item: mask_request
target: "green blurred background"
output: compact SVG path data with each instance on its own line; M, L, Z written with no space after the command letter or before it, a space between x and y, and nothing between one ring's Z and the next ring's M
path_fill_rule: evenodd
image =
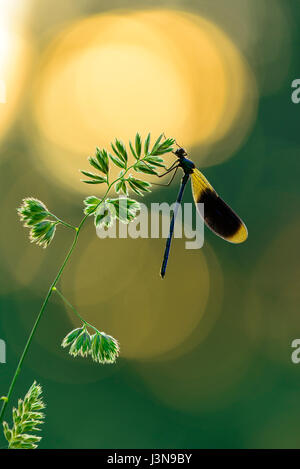
M77 249L61 280L61 290L89 321L120 340L121 356L115 365L99 366L83 358L73 359L60 347L61 339L78 322L56 297L52 297L19 378L13 400L24 395L34 379L42 384L48 411L40 448L299 448L299 396L300 366L291 362L291 341L300 337L298 244L300 225L297 216L300 199L299 170L299 107L291 102L291 82L300 75L299 32L300 11L298 0L189 0L144 1L16 0L0 2L0 78L6 82L6 104L0 104L1 226L0 338L7 343L7 364L0 364L0 394L5 394L25 342L47 290L71 242L73 234L61 228L47 251L30 244L15 212L23 197L36 196L61 218L76 225L81 218L83 196L100 192L81 183L78 168L87 168L86 158L97 146L107 145L115 135L127 141L138 131L166 132L186 147L191 156L225 200L243 217L249 229L249 240L242 246L229 245L206 230L205 247L199 251L184 250L184 240L175 240L165 281L158 277L165 242L161 239L100 240L96 236L92 220L86 225ZM170 187L156 189L143 202L174 202L178 187L175 181ZM192 201L191 191L187 189L185 202Z

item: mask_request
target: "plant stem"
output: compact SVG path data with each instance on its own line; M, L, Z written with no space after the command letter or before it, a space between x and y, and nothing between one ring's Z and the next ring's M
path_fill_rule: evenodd
M53 289L67 305L71 308L81 321L85 324L87 324L87 323L81 316L76 309L65 297L56 287L53 287Z
M30 346L37 328L42 317L47 304L55 286L57 283L72 253L74 249L78 239L79 233L88 215L86 215L82 220L76 232L74 239L70 248L56 276L49 289L38 315L30 334L27 341L21 356L12 380L9 389L8 393L5 400L4 400L0 414L0 422L3 420L4 414L11 397L17 378L21 370L21 368Z
M76 227L63 221L53 214L49 212L49 215L53 217L58 222L66 227L70 228L74 230L76 230Z
M53 289L60 297L74 312L77 316L85 325L90 327L94 329L97 332L99 332L97 328L96 328L84 319L79 313L76 309L67 299L55 286Z
M25 358L27 354L38 326L48 302L51 295L55 289L56 285L59 280L70 257L74 249L77 242L80 231L82 227L88 216L95 212L97 209L106 198L108 193L113 185L123 177L135 165L133 165L125 169L124 174L108 185L107 191L99 203L95 208L90 214L84 216L79 225L78 228L63 222L55 216L51 214L57 221L70 228L72 228L76 231L74 239L68 252L57 274L48 291L27 341L19 361L15 372L13 377L7 394L4 399L0 414L0 424L3 420L4 414L11 397L13 391L16 383L17 378L20 372ZM94 329L97 330L91 325L82 319L78 313L76 312L80 318L85 323Z

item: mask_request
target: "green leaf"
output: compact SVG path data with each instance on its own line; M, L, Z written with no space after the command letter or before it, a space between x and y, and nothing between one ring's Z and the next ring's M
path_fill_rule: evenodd
M143 161L138 161L134 166L134 170L138 172L144 172L142 173L157 175L157 173L155 169L156 168L151 165L147 164Z
M131 175L130 180L130 182L140 189L145 191L149 191L150 187L151 187L151 183L147 182L149 181L145 181L132 177Z
M53 222L49 220L45 220L43 221L38 223L33 226L30 231L30 238L31 242L36 242L36 243L44 248L46 248L50 243L54 237L56 229L56 226L57 222Z
M125 197L119 197L121 198L114 199L110 199L107 203L114 207L115 215L121 222L125 223L128 223L134 219L136 217L137 213L140 209L140 204L136 201L132 199Z
M111 147L116 156L120 159L123 160L122 157L122 156L116 148L113 143L111 143Z
M91 336L87 330L87 326L85 324L82 328L71 331L63 341L64 347L71 345L69 352L74 357L79 356L86 357L91 354L93 361L104 364L107 363L114 363L119 355L119 345L116 339L106 334L95 329L96 333ZM31 412L31 421L22 422L22 429L27 431L31 429L35 422L40 423L39 413ZM38 441L31 440L31 438L39 438L34 436L28 435L30 438L26 438L26 442L36 443ZM72 340L66 340L67 338L72 336ZM6 431L9 430L7 427ZM22 441L24 442L24 437Z
M129 185L133 192L140 196L143 196L144 195L143 192L136 187L129 181L128 180L129 184Z
M161 134L157 139L152 148L151 153L151 154L155 154L154 153L159 146L161 140L163 136L163 134Z
M160 149L155 151L155 153L153 153L153 156L157 156L165 154L173 151L173 147L169 148L168 148L160 150Z
M135 149L134 149L132 144L130 140L129 142L129 145L132 153L134 157L134 158L138 160L138 157L135 151Z
M42 388L34 381L33 385L31 386L24 399L24 400L19 399L18 404L18 408L13 408L13 427L9 428L8 422L3 422L4 435L8 443L8 449L36 449L38 444L42 437L31 434L23 433L26 431L32 432L41 429L37 427L42 424L45 416L40 412L36 412L36 408L43 410L45 406L41 397L42 392Z
M84 199L84 203L87 205L93 205L91 204L95 205L99 203L102 200L95 196L89 196Z
M119 154L121 158L124 162L126 162L128 161L128 157L126 149L123 143L120 141L116 139L115 142L115 144L117 148Z
M106 181L92 180L83 180L82 178L81 182L83 182L87 184L101 184Z
M85 214L88 215L94 212L94 211L101 202L102 201L98 198L94 196L90 196L83 200L85 206L84 211Z
M97 147L96 148L96 156L97 160L102 172L107 175L109 171L109 160L107 152L105 149L101 150Z
M162 142L159 146L160 149L165 148L172 146L175 142L176 141L172 138L170 138L166 139L163 143Z
M80 356L85 357L89 354L90 350L91 339L89 334L85 327L85 325L82 329L82 331L75 340L72 344L69 351L70 355L75 356L73 357Z
M4 435L7 441L10 442L12 440L13 436L13 434L8 425L8 423L4 421L3 423L3 427Z
M121 168L125 168L126 166L125 162L118 157L113 155L109 153L109 156L113 163L117 166Z
M114 363L119 355L119 345L116 339L102 332L97 331L91 338L91 349L90 353L94 361L100 363Z
M34 198L29 198L23 199L22 205L17 209L20 219L24 222L24 226L28 227L32 226L41 221L45 219L49 214L47 207L39 200Z
M141 138L138 132L136 135L135 142L135 144L136 154L139 159L141 155L141 146L142 146L141 142Z
M96 169L100 171L101 172L102 172L102 168L101 167L96 159L92 157L88 157L88 160L91 165L92 166Z
M127 195L128 190L127 192L126 182L122 179L118 181L115 186L115 189L117 193L122 192L123 192L123 194Z
M122 183L122 180L119 180L115 185L115 190L118 194L120 192Z
M173 151L173 144L175 143L174 139L170 138L166 139L163 143L160 143L161 139L163 135L159 135L161 136L158 138L151 151L151 155L154 156L160 155Z
M163 159L157 156L146 156L148 157L144 158L144 161L155 166L161 167L165 167Z
M132 190L139 195L143 195L143 192L150 192L150 189L151 185L149 182L145 181L135 178L130 175L128 179L128 182Z
M108 204L109 199L107 199L107 201L99 207L99 208L95 213L95 217L94 221L96 228L99 227L103 226L107 228L111 226L115 218L115 212L114 210L110 210L109 203Z
M89 183L102 183L107 182L107 178L106 178L102 176L96 175L96 174L81 170L81 173L86 176L91 178L97 181L98 182L93 182L89 181Z
M124 195L128 195L128 189L127 191L126 181L124 180L122 181L122 185L121 189Z
M73 330L67 334L67 335L63 340L61 346L64 348L72 344L78 337L83 331L83 326L82 328L78 328Z
M149 133L145 141L144 146L144 155L147 156L148 154L150 142L150 137L151 137L150 133Z

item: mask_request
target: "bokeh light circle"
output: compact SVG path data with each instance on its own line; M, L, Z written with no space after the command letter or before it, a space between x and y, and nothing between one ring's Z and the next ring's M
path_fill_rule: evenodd
M99 239L90 235L82 243L81 254L75 254L76 258L72 273L64 277L62 283L64 294L76 304L86 320L100 329L114 336L120 341L122 357L138 360L153 360L175 351L193 332L205 315L210 289L210 276L204 251L189 251L184 248L184 240L175 238L167 277L163 282L159 275L159 270L164 244L163 240L147 239ZM181 275L182 266L186 262L188 274ZM70 319L75 317L70 312ZM192 294L183 293L188 291Z
M107 146L116 135L128 142L138 130L144 135L150 130L154 137L163 131L189 148L200 145L203 155L197 151L196 160L203 161L206 149L232 132L234 143L217 160L228 158L247 132L254 116L253 106L245 101L255 95L255 86L250 70L236 47L221 29L209 21L195 15L169 10L151 10L117 14L102 14L80 20L66 27L53 41L43 56L37 80L34 86L33 117L38 130L36 154L39 167L45 168L56 181L70 186L73 190L88 191L79 181L78 168L84 167L87 156L94 151L95 146Z

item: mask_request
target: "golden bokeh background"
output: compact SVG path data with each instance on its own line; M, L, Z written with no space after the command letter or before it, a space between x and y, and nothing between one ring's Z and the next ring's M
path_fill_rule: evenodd
M0 133L0 138L4 136L17 117L21 104L20 101L24 98L25 88L28 78L28 71L33 53L32 46L20 20L20 16L25 17L27 9L25 4L17 0L12 0L11 2L1 1L0 4L0 72L1 94Z
M58 297L52 296L17 385L20 396L34 378L43 383L47 404L47 421L41 448L187 448L297 447L296 428L299 368L291 363L291 342L300 335L297 246L300 231L297 214L300 198L298 177L299 155L298 109L290 101L290 85L299 70L298 46L300 13L293 1L269 0L186 0L161 2L117 0L113 8L109 2L70 0L0 0L0 93L5 92L5 102L0 102L1 231L0 336L7 344L7 364L0 366L0 391L3 395L46 292L71 243L72 233L60 226L54 241L46 251L31 245L15 211L23 198L30 195L43 201L57 216L77 226L82 216L83 198L87 195L101 195L101 187L82 184L78 170L88 168L87 157L117 137L128 143L138 130L144 137L150 130L153 141L162 131L182 144L219 192L245 220L250 234L246 244L234 247L206 232L202 250L185 250L184 240L174 239L166 278L163 282L158 275L165 239L98 239L91 219L87 222L76 249L59 285L63 292L89 322L120 340L121 357L114 366L98 366L84 359L73 359L60 347L61 339L79 322ZM153 186L153 192L144 198L144 204L174 202L180 180L178 176L170 187ZM184 202L193 201L188 187ZM174 155L167 155L166 161L171 164Z
M68 25L53 41L43 55L34 91L33 118L39 134L36 152L40 167L56 175L57 160L64 165L58 180L65 186L86 191L85 187L78 184L77 168L82 164L82 156L92 152L96 140L100 146L106 146L119 134L126 142L139 130L144 136L150 129L154 135L159 135L162 130L168 135L173 135L188 148L198 145L203 147L203 159L209 145L221 139L234 128L239 127L231 146L237 146L248 131L255 114L256 102L256 87L253 75L239 51L222 30L206 19L179 11L159 10L96 15ZM246 105L246 99L249 95L252 101ZM223 159L228 158L229 154L223 153Z

